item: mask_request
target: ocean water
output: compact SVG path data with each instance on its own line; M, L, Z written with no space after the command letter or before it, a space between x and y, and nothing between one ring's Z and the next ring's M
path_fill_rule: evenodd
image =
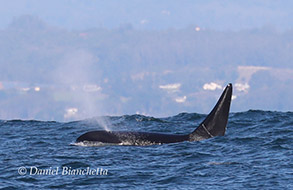
M104 129L95 121L100 118L65 123L48 121L24 121L18 120L0 121L0 189L7 189L154 189L266 189L293 189L293 112L277 112L250 110L250 111L230 114L226 135L197 142L185 142L170 144L142 146L72 146L77 137L87 131ZM155 132L182 134L191 132L204 119L205 115L193 113L182 113L172 117L157 118L140 115L128 115L117 117L103 117L112 130L123 130Z

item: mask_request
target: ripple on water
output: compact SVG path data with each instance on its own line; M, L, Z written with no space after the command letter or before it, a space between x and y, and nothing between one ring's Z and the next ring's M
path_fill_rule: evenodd
M73 143L80 134L92 130L100 130L104 129L92 120L77 121L68 123L14 120L10 121L0 121L0 163L1 167L0 180L0 187L8 189L96 189L113 189L117 188L132 189L176 189L180 188L187 189L293 189L292 175L293 139L293 118L292 112L285 113L281 112L269 112L258 110L251 110L247 112L235 113L230 115L226 136L198 142L186 142L170 144L143 146L115 146L107 144L79 144ZM206 115L183 113L172 117L162 118L147 117L142 115L106 117L110 124L116 130L152 131L174 133L189 133ZM100 168L107 169L109 174L105 175L84 176L86 175L68 176L57 175L53 176L27 175L21 176L16 172L20 166L28 167L35 166L41 168L71 167L71 169Z

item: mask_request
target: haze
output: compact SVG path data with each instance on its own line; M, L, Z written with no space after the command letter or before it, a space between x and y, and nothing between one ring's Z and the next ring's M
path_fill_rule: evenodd
M35 0L21 1L1 1L0 14L0 119L74 120L106 115L143 114L157 117L174 115L183 112L207 113L212 108L226 84L230 82L234 84L232 111L245 111L251 109L278 111L292 111L293 83L293 32L292 28L293 22L292 1L169 1L165 1L86 1L39 1Z

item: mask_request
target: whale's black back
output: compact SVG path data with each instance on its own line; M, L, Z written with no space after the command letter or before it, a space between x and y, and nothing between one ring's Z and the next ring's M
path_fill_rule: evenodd
M183 135L167 134L157 133L139 132L117 131L92 131L84 134L79 137L76 141L76 142L89 141L94 141L106 143L110 143L139 144L155 144L172 143L185 141L189 140L189 135Z
M77 138L76 142L91 142L112 143L117 144L121 143L131 145L161 144L166 143L172 143L186 141L197 141L217 136L223 136L225 133L228 120L232 94L232 84L228 84L217 103L213 109L208 115L202 123L191 133L186 135L165 134L159 133L138 132L118 131L91 131L84 134Z

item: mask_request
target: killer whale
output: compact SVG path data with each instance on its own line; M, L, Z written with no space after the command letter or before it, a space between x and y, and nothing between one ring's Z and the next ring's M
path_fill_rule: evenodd
M143 145L158 144L173 143L185 141L198 141L210 138L217 136L223 136L225 133L228 120L232 94L232 85L231 83L226 86L223 92L218 101L212 110L207 116L204 120L194 131L189 134L182 135L172 134L155 133L143 132L119 131L93 131L87 132L83 134L77 138L76 143L84 142L87 143L106 143L113 144L136 145Z

